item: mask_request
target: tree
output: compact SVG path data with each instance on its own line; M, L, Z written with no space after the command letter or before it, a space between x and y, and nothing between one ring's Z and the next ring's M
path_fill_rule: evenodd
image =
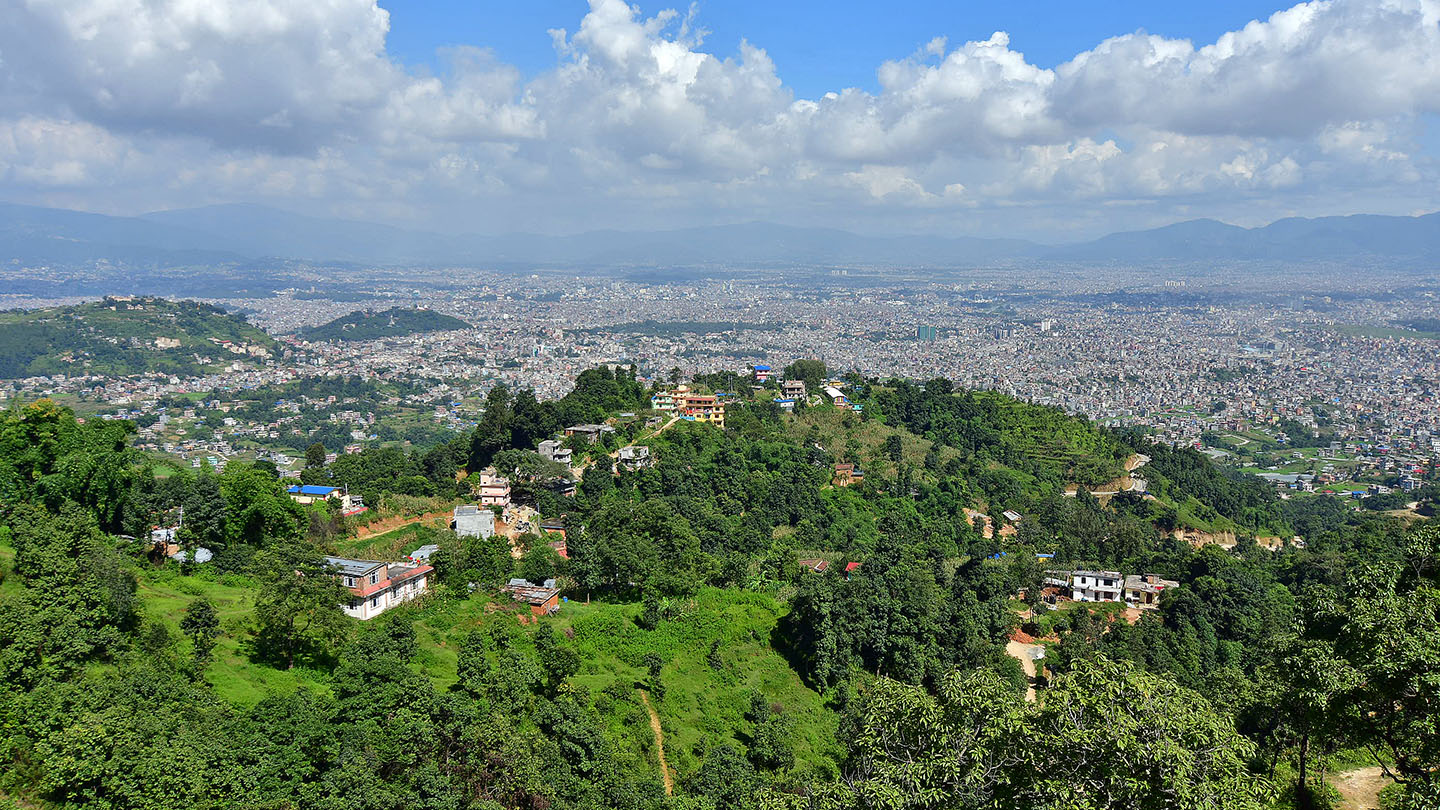
M884 446L885 455L894 463L899 464L903 458L904 443L901 437L898 433L892 434L886 438Z
M649 690L657 699L663 699L665 692L665 688L660 676L665 661L657 653L646 653L642 660L647 670Z
M570 646L561 641L561 636L548 624L543 624L537 631L534 638L537 653L546 678L547 691L553 696L562 683L577 672L581 662L579 654Z
M473 474L491 465L496 454L503 450L513 447L512 438L514 415L510 390L504 383L497 383L487 395L484 414L472 435L467 468Z
M784 378L788 380L803 380L806 384L808 390L815 391L820 387L828 375L828 369L823 361L816 359L799 359L784 367L783 372Z
M352 599L350 592L341 585L322 558L308 553L286 554L278 552L265 552L257 556L256 567L261 571L262 584L255 603L254 616L257 627L255 646L258 654L292 669L298 656L305 654L318 657L329 654L343 635L346 625L341 605Z
M317 469L321 468L325 465L327 456L327 449L321 442L314 442L306 450L305 454L306 466L307 469Z
M951 672L940 679L934 692L881 678L860 704L845 780L827 789L838 807L934 808L1023 807L1050 810L1136 808L1143 810L1263 810L1274 792L1268 782L1244 767L1255 748L1235 732L1230 722L1196 694L1163 679L1102 659L1080 665L1053 683L1042 705L1027 704L1012 687L990 671Z
M538 544L526 551L521 561L519 574L528 581L539 584L555 577L560 560L556 551L546 544Z
M191 602L186 611L186 615L180 620L180 628L193 642L196 662L202 666L208 661L219 631L219 623L218 614L213 604L208 599L200 598Z
M794 763L794 753L790 739L793 733L793 723L787 715L775 710L762 693L752 693L750 707L745 716L752 725L749 750L750 761L758 768L776 769L787 768Z
M752 806L755 791L756 775L753 767L730 745L720 743L707 751L700 767L690 784L690 789L708 798L716 808L735 808L739 810Z

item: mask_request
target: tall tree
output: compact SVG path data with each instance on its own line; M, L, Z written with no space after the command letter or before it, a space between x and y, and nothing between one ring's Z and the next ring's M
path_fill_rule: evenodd
M202 666L209 660L219 629L219 621L218 614L213 604L208 599L200 598L191 602L186 611L186 615L180 620L180 628L193 642L196 662Z
M322 467L326 464L327 452L326 447L321 442L314 442L306 450L305 455L306 465L307 469L317 469Z
M332 651L345 632L346 620L341 606L353 596L342 586L321 557L312 554L271 551L257 555L256 567L261 573L261 587L255 601L254 616L257 627L256 648L261 655L292 669L298 656L323 657Z

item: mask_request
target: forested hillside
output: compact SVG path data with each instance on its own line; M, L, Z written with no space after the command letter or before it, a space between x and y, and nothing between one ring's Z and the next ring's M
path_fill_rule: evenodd
M302 336L311 341L360 341L391 337L398 337L429 332L469 329L470 325L463 320L428 309L410 309L396 307L378 312L355 311L317 327L305 331Z
M126 297L69 307L0 312L0 379L57 374L129 375L150 372L179 375L194 375L238 361L254 361L274 354L278 346L272 338L240 317L205 303Z
M432 508L473 501L470 477L490 465L511 477L514 499L567 526L565 556L540 536L463 538L428 522L364 539L336 506L295 504L270 469L243 464L159 477L123 422L84 422L47 401L0 411L0 800L40 807L554 808L836 810L846 808L1282 810L1329 806L1324 774L1359 763L1390 769L1394 808L1433 808L1440 799L1440 533L1318 498L1280 501L1194 457L996 395L949 391L947 383L846 379L857 410L817 402L785 414L763 389L730 402L724 429L677 419L646 423L650 391L626 369L585 371L568 397L550 403L497 385L473 434L428 450L372 449L306 470L306 480ZM364 623L347 617L323 554L405 553L434 542L435 585L425 597ZM1086 568L1157 574L1180 584L1163 592L1159 609L1126 618L1116 605L1040 604L1044 570ZM1307 546L1266 551L1244 537L1233 550L1177 542L1166 527L1179 501L1244 525L1286 524ZM603 421L615 429L594 444L571 436L579 485L566 495L564 468L534 454L535 444L570 423ZM1100 503L1082 484L1110 480L1140 450L1150 455L1164 500L1128 494ZM534 618L498 588L513 577L557 578L566 599L555 616ZM180 546L214 551L210 563L176 562L148 548L149 527L170 524L183 506ZM1037 638L1048 652L1035 679L1006 647L1014 638ZM625 467L613 452L632 442L648 446L654 465ZM865 475L839 480L835 464L856 465Z

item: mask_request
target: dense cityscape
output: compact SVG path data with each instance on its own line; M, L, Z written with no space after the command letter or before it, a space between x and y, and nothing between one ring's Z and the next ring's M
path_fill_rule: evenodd
M1144 428L1159 441L1202 447L1220 462L1249 467L1295 487L1361 482L1413 489L1432 471L1440 445L1439 368L1432 334L1404 326L1436 317L1435 291L1419 284L1407 289L1304 291L1294 279L1276 289L1243 291L1212 282L1178 281L1106 287L1104 278L1030 284L911 282L889 285L878 279L789 282L782 278L654 283L550 274L481 276L462 288L377 291L359 302L285 290L264 298L214 300L283 339L284 353L261 363L238 360L222 372L191 378L98 378L79 373L9 381L0 396L24 399L63 395L113 407L112 416L153 414L164 396L214 393L212 404L243 399L245 390L317 378L350 377L416 386L384 403L439 430L466 431L480 416L479 401L496 381L552 399L567 393L578 371L601 364L633 365L644 380L662 381L721 371L748 373L758 364L778 368L798 358L818 358L834 369L882 379L946 377L962 388L989 390L1068 411L1106 425ZM293 335L359 308L376 312L393 306L429 308L461 318L474 329L407 335L376 340L312 342ZM305 443L280 423L242 424L227 416L209 440L176 440L174 412L142 433L148 449L223 459L235 454L235 439L249 438L293 451ZM351 430L356 443L376 438L377 413L323 401L302 405ZM74 302L25 299L26 307Z

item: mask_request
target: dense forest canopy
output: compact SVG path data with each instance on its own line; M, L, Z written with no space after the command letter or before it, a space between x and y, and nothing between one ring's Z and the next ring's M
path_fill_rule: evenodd
M269 466L244 464L161 475L122 421L85 421L45 400L0 412L0 801L28 807L571 808L1042 808L1271 809L1328 807L1327 771L1357 761L1386 769L1391 807L1418 810L1440 802L1440 532L1318 497L1281 499L1253 479L1216 470L1201 454L1151 445L1141 435L1110 433L1054 410L929 382L844 380L855 409L820 403L781 413L763 389L732 400L723 429L647 413L650 390L627 368L584 371L570 395L553 402L496 385L472 434L429 448L378 447L325 462L322 446L302 479L430 507L474 502L469 477L489 466L511 477L514 500L567 527L564 556L539 537L465 537L429 528L435 585L423 598L363 623L341 613L345 594L324 556L414 550L363 537L336 505L296 503ZM1179 583L1136 619L1104 606L1041 604L1046 569L1089 568L1154 574ZM498 588L513 576L557 579L567 600L556 616L534 619ZM571 437L577 484L534 449L568 424L604 422L615 429L595 443ZM1238 530L1235 548L1180 542L1171 529L1198 514ZM1151 494L1090 495L1143 451ZM1031 679L1006 645L1032 636L1046 647L1043 672ZM149 529L174 524L183 509L178 562L154 550ZM632 441L648 446L654 464L625 466L612 453ZM1305 542L1268 550L1253 536L1284 528ZM836 463L860 466L865 477L837 486ZM201 546L215 555L202 565L188 555Z
M430 332L470 329L470 325L461 319L428 309L412 309L400 307L395 307L382 311L355 311L324 324L304 331L301 336L313 341L361 341L392 337L399 337Z

